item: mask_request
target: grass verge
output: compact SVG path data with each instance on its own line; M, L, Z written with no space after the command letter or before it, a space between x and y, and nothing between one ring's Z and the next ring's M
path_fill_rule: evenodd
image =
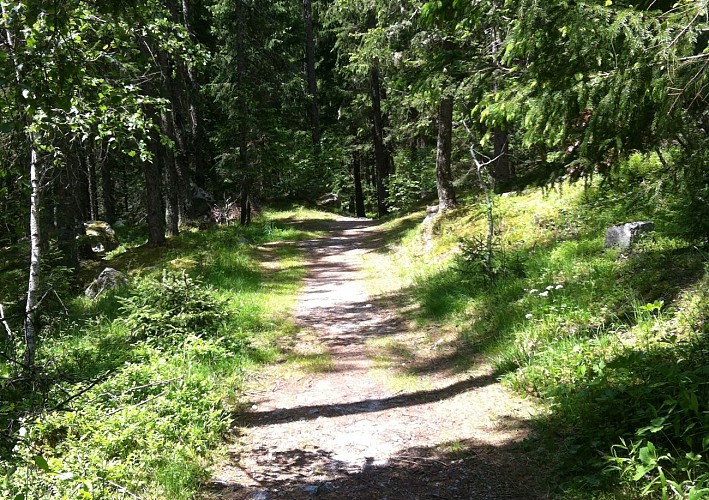
M437 219L426 231L420 224L401 233L388 254L370 254L368 268L378 277L370 283L382 300L403 306L424 331L435 324L435 331L454 332L455 339L443 339L454 349L428 370L466 371L473 369L481 353L494 363L497 375L512 388L543 403L548 410L536 416L537 437L528 445L540 462L549 465L558 481L556 493L571 498L636 498L642 494L697 499L709 493L709 384L705 383L709 368L709 287L707 250L679 227L670 194L645 196L641 187L620 184L610 187L562 185L494 198L495 229L492 273L486 272L484 239L486 228L484 207L472 196L461 207ZM614 223L653 219L657 229L626 251L603 248L605 228ZM394 220L380 227L384 231L395 231L402 223ZM430 335L429 343L442 340Z
M225 227L202 232L186 232L170 240L166 249L151 249L140 246L142 235L134 231L123 246L95 266L84 269L86 275L108 265L130 274L130 286L92 301L79 296L64 301L67 311L46 310L42 316L43 334L38 352L39 375L30 382L14 376L12 366L2 365L0 422L5 431L0 446L0 495L4 498L140 498L192 497L197 493L225 433L231 424L232 406L238 398L244 374L279 355L278 338L293 336L295 329L288 319L304 270L299 252L292 246L278 242L312 238L316 233L292 226L288 218L317 219L323 214L301 210L294 212L268 212L251 227ZM309 360L309 365L321 370L328 360Z

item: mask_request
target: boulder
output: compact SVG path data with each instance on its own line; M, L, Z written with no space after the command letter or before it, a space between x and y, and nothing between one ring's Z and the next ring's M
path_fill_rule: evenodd
M114 230L106 221L90 221L84 223L85 235L78 237L79 243L79 251L82 257L90 257L92 253L101 253L113 250L119 246L119 242Z
M191 210L192 211L191 216L196 217L208 215L212 206L215 202L213 195L204 189L193 183L191 183L191 193L192 197Z
M340 201L339 196L335 193L329 193L320 197L317 201L317 205L323 207L335 207L340 208Z
M125 274L112 268L105 268L100 274L89 286L85 291L85 296L92 299L95 298L107 290L115 289L126 285L128 280Z
M604 247L608 248L616 246L622 249L627 249L636 241L641 234L654 230L654 223L650 221L638 221L609 227L606 232Z

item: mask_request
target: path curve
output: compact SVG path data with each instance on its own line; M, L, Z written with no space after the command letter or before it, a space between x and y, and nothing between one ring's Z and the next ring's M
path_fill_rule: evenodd
M231 460L216 471L210 485L217 498L266 500L286 498L393 499L438 498L461 499L546 498L539 483L517 444L529 434L526 422L531 407L508 392L494 379L487 365L463 374L446 373L428 377L424 390L394 392L375 368L373 360L378 353L369 340L400 334L408 324L392 309L373 301L367 294L361 268L362 256L376 248L376 226L370 220L342 218L328 223L328 236L300 244L306 252L308 272L296 309L295 319L303 330L301 337L332 355L332 368L324 373L298 372L287 378L280 369L265 374L248 392L250 410L239 418L243 433L231 451Z

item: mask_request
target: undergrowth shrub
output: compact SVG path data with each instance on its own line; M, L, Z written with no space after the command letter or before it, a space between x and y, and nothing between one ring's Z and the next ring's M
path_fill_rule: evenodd
M210 289L188 276L184 271L180 275L164 271L160 279L150 277L139 280L128 296L120 299L123 318L121 320L135 336L140 338L153 337L165 337L185 335L191 332L214 332L225 318L224 303L216 299Z
M395 173L388 178L388 193L387 202L390 209L394 211L401 210L411 207L436 191L435 177L433 169L427 157L420 154L414 155L408 152L397 154L395 161L397 168Z

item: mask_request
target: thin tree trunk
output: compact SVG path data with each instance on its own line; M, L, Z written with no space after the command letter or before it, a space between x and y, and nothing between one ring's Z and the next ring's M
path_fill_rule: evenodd
M78 226L84 221L79 221L78 210L74 197L77 180L77 170L81 168L76 161L70 161L65 167L59 170L55 178L55 191L56 195L55 204L58 210L57 219L55 223L56 228L57 244L62 257L63 265L74 269L78 268L79 258L76 239Z
M495 162L492 175L494 179L496 189L503 188L513 182L515 177L515 172L509 161L509 139L506 127L496 126L493 131L494 154ZM500 38L499 31L496 26L493 26L492 56L496 61L502 43ZM500 81L504 77L497 68L493 73L493 90L498 91Z
M37 332L37 309L39 297L41 250L41 239L39 219L40 192L38 159L32 135L30 134L29 138L30 146L30 184L31 188L30 201L30 262L26 304L25 309L24 334L25 346L24 361L25 371L34 372Z
M439 202L439 210L442 211L454 207L456 203L455 191L452 183L451 162L452 125L453 105L453 97L450 95L445 95L441 98L438 116L438 136L436 166L436 173L437 187Z
M148 230L148 246L161 246L165 244L165 222L162 195L161 178L160 166L156 154L153 159L143 162L143 170L145 181ZM152 141L157 144L157 138ZM158 149L156 144L155 149Z
M27 116L23 116L29 150L30 205L29 220L30 244L30 260L27 292L23 330L25 343L24 364L24 369L29 375L34 372L37 332L36 317L39 300L40 268L42 252L42 244L40 228L40 215L41 189L39 181L39 162L34 135L29 129L29 121ZM15 75L15 83L21 86L20 66L16 58L16 50L15 41L10 30L6 25L5 34L8 46L11 50L11 56ZM5 4L0 1L0 11L3 17L7 16Z
M129 190L128 171L128 167L124 162L122 171L123 195L123 207L124 215L128 214L130 206L129 199Z
M90 220L98 220L98 206L99 208L98 197L97 175L95 158L92 158L91 152L82 148L86 156L86 160L87 170L86 175L88 184L89 204L89 216Z
M92 219L91 214L91 201L89 177L89 166L88 158L82 145L80 145L76 153L79 159L79 168L74 169L72 182L73 184L74 196L78 217L82 222L87 221Z
M360 160L361 160L359 152L355 151L352 157L353 172L355 192L355 211L357 217L364 217L366 216L363 192L361 178L361 167Z
M372 66L370 72L373 121L373 138L375 158L376 178L377 210L380 217L388 213L387 200L388 195L386 183L390 166L390 160L389 155L384 143L384 122L382 117L381 104L381 88L379 71L376 66Z
M246 225L250 224L251 220L251 207L249 198L250 190L250 184L248 178L245 176L242 181L241 187L240 198L240 225Z
M243 89L246 71L246 54L244 44L244 25L242 13L242 0L237 0L236 5L237 31L236 49L237 53L237 86L239 94L239 110L240 120L238 132L239 156L239 166L242 177L240 195L240 221L241 225L246 225L250 223L250 210L249 197L251 186L251 176L249 171L248 148L247 97Z
M514 180L515 174L509 161L508 135L507 131L501 128L497 127L493 132L495 165L494 170L494 177L496 186L504 187Z
M162 147L161 156L163 168L165 176L165 212L166 236L171 237L179 234L179 198L177 186L177 177L173 155L166 147Z
M311 0L303 0L304 12L306 60L306 74L308 86L308 94L309 116L310 120L313 146L316 155L320 153L320 130L319 115L317 99L317 83L315 69L315 45L313 31L313 24Z
M101 160L101 166L100 170L102 190L103 212L104 220L110 224L114 224L116 220L116 203L115 186L113 177L112 166L108 159L108 154L105 154Z

